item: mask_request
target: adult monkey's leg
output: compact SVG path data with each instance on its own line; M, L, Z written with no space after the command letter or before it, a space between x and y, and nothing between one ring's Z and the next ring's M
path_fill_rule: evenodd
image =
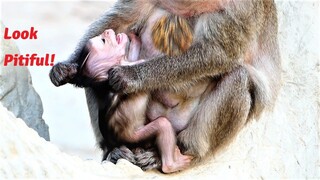
M184 153L194 156L196 162L213 153L232 139L241 129L247 121L252 103L250 92L250 79L247 70L241 67L223 76L217 85L200 103L195 114L190 121L190 125L178 135L178 142L182 149L186 150Z

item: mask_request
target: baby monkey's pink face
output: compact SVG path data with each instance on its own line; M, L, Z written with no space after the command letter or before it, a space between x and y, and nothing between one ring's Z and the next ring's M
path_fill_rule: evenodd
M89 40L89 43L87 44L88 50L89 48L90 54L89 59L95 59L95 61L103 60L106 61L110 60L113 61L119 61L125 57L126 53L126 47L129 40L128 36L126 34L122 33L116 35L114 31L110 29L104 31L100 36L97 36Z
M107 72L112 66L117 65L126 58L126 47L129 42L129 38L126 34L122 33L116 35L114 31L109 29L103 33L99 36L90 39L86 46L89 52L89 55L84 67L84 73L90 77L97 79L97 81L107 79Z

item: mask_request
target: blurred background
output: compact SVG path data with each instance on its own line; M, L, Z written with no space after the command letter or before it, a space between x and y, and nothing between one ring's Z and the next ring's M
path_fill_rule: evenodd
M112 6L114 0L107 1L31 1L1 1L1 20L5 26L9 28L9 31L18 30L28 30L33 26L38 31L36 40L15 40L21 54L31 54L36 53L41 57L47 53L56 55L55 59L55 63L66 60L74 50L76 45L84 33L87 27L98 17ZM43 104L44 113L43 118L49 127L50 137L52 143L58 146L61 150L70 154L79 156L84 159L95 159L100 160L101 153L95 143L94 135L92 131L84 93L84 89L76 88L69 84L58 88L53 85L50 80L48 74L52 67L40 66L29 67L34 87L40 96Z

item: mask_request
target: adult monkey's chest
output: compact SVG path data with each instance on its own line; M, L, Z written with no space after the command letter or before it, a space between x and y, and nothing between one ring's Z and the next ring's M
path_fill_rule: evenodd
M158 56L165 54L169 56L175 56L186 52L191 45L193 40L193 32L188 21L184 18L171 14L166 11L162 9L156 9L150 16L147 20L140 34L141 42L142 43L140 55L140 59L152 58Z

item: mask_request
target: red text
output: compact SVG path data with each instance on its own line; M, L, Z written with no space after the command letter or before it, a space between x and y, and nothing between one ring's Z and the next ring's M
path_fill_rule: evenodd
M9 28L5 28L4 35L4 39L20 39L18 38L25 39L37 39L37 33L38 31L33 28L35 27L31 27L29 31L25 30L21 31L17 30L15 30L11 33L9 33Z
M46 55L42 57L37 57L39 56L35 53L33 54L27 54L23 55L15 54L14 55L10 54L6 54L4 58L4 66L6 66L11 63L14 66L53 66L54 64L54 62L55 54L46 54Z

